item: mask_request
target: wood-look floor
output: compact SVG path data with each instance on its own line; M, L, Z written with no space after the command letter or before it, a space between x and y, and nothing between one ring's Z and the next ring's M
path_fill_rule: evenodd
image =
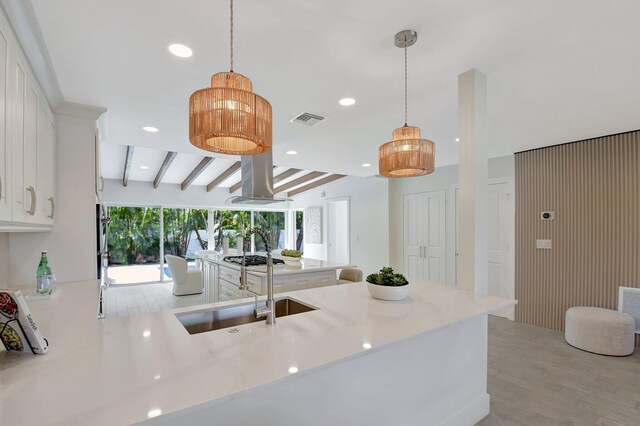
M118 285L110 286L104 294L105 304L105 310L107 318L132 315L163 310L197 305L205 303L205 299L204 294L178 296L172 295L172 282L162 284L158 283L134 285Z
M489 316L489 327L488 390L491 397L491 414L478 424L482 426L495 425L611 425L640 426L640 350L630 357L608 357L585 352L569 346L564 340L563 333Z

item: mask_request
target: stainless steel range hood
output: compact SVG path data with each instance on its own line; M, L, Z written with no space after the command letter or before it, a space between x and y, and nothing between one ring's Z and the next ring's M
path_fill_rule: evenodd
M270 150L260 155L241 156L241 169L242 195L231 197L227 200L227 204L244 205L244 204L263 205L268 205L271 207L287 207L291 199L279 198L274 198L273 177L273 168L272 151Z

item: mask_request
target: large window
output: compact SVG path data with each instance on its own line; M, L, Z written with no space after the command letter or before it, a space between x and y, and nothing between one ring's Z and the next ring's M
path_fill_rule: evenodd
M304 210L295 210L295 249L304 252L304 234L303 230Z
M130 284L163 281L169 278L163 256L169 254L184 257L190 261L195 259L195 255L199 250L212 249L221 252L225 236L229 239L229 249L241 251L242 247L236 247L236 239L242 235L242 229L247 230L253 226L262 230L267 234L273 250L285 249L285 229L287 216L284 211L258 211L174 208L129 207L115 206L108 208L108 214L111 220L109 227L109 277L115 284ZM290 244L302 250L302 211L296 211L295 219L296 239ZM253 236L251 251L263 252L266 250L264 242L260 237ZM189 267L195 267L192 261Z
M111 220L109 227L109 238L108 242L109 254L110 277L118 284L126 284L159 281L160 248L160 240L161 236L159 219L160 215L160 208L122 207L109 207L108 214Z
M195 252L208 248L208 231L207 226L208 210L204 209L173 209L165 208L163 211L164 233L164 253L189 258L195 258Z
M254 226L265 232L269 237L272 250L283 249L285 248L285 213L280 211L254 211ZM255 238L255 251L261 252L267 250L262 239L258 237L259 238Z
M251 211L213 210L214 220L213 218L214 226L213 232L214 244L212 248L218 251L222 251L223 239L226 236L229 240L229 248L236 248L236 239L242 235L241 232L242 229L248 230L251 226Z

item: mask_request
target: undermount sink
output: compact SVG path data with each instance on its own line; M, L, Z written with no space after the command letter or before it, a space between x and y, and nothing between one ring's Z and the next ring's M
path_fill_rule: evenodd
M176 314L177 318L185 328L189 334L196 334L209 331L223 329L250 323L265 321L265 319L256 319L253 314L255 307L255 303L251 302L245 304L186 313ZM276 318L299 314L315 310L317 309L290 298L275 299L275 304ZM264 308L267 303L263 300L258 302L258 307Z

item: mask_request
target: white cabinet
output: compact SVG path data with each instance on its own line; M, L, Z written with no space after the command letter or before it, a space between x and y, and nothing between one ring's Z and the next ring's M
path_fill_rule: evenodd
M37 157L37 216L36 218L38 223L53 225L55 221L55 132L55 124L51 113L45 106L41 104L38 109L38 131L36 155Z
M445 253L445 191L434 191L422 193L404 195L404 272L409 280L415 279L442 283L446 282Z
M49 107L48 102L4 14L0 10L0 184L0 232L50 230L55 218L55 120Z
M219 265L217 271L214 287L218 298L213 302L232 300L263 295L267 295L267 287L266 274L262 273L247 273L247 290L239 290L240 278L240 272L238 269ZM333 285L337 283L335 270L315 271L309 270L294 273L274 275L274 293L279 293ZM204 260L203 264L215 265L215 262L211 262ZM203 272L208 270L211 266L208 267L204 266ZM206 272L205 273L205 286L207 281Z
M210 303L218 301L218 265L214 263L205 261L201 261L201 269L203 273L205 300Z
M8 121L9 113L7 109L8 101L8 77L7 73L9 61L8 56L8 39L5 33L7 28L0 28L0 221L10 221L12 217L12 202L11 195L10 174L11 153Z

